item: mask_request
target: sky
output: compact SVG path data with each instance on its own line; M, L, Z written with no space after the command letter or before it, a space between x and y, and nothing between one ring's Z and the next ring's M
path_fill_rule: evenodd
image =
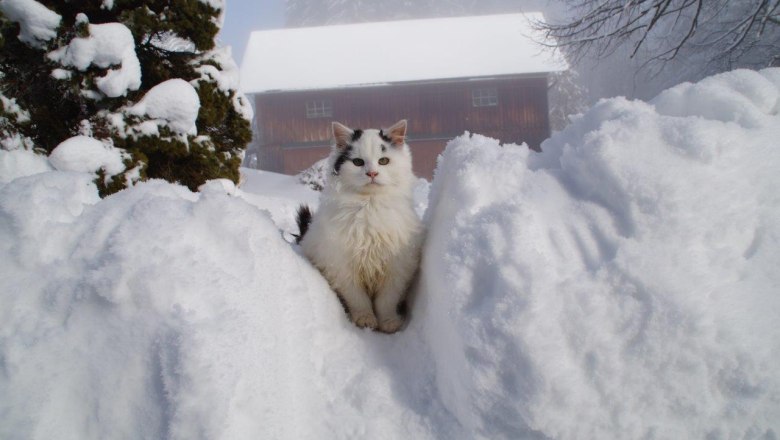
M231 46L234 58L240 67L244 53L250 33L254 30L270 29L284 27L284 0L226 0L225 21L218 38L222 45Z

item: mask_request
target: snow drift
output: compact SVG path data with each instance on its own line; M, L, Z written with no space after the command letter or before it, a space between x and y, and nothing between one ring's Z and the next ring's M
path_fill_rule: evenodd
M543 155L468 133L450 143L439 161L424 219L429 229L419 281L411 302L411 319L406 330L390 337L352 327L323 279L277 231L291 228L294 206L315 194L280 177L250 173L242 190L222 181L208 183L199 194L162 181L147 182L100 200L89 174L54 171L46 164L0 151L0 164L30 165L27 171L0 169L0 316L0 438L382 438L776 438L780 421L780 299L777 294L780 235L778 70L732 72L666 91L651 103L613 99L601 102L543 144Z
M650 104L616 99L603 101L543 145L544 154L537 155L479 136L458 138L447 147L434 179L428 211L429 236L422 273L426 334L436 365L436 379L444 403L469 432L490 438L538 436L566 438L773 438L780 422L780 377L776 368L780 351L778 277L775 269L780 261L780 181L778 177L780 121L774 108L778 87L769 80L778 70L759 72L738 71L670 89Z

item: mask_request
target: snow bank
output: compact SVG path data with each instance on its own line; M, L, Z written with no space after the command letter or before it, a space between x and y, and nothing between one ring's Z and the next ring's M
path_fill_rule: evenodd
M56 36L56 31L60 24L62 17L35 0L2 0L0 3L0 11L10 20L19 23L20 27L19 40L33 47L42 47L44 42L47 42Z
M395 335L372 333L351 326L322 276L281 237L296 204L314 194L290 177L248 171L240 189L216 180L197 193L162 181L145 182L100 200L89 174L52 171L14 178L0 165L0 418L1 438L170 438L174 439L327 438L774 438L780 430L780 343L779 252L780 238L779 151L780 122L768 105L747 107L730 76L711 78L713 84L736 92L721 104L751 114L723 120L621 99L603 101L543 145L541 156L476 135L460 137L449 144L437 169L425 218L430 230L407 329ZM759 83L753 72L736 72L739 82ZM765 78L778 77L775 70L759 72ZM687 98L706 99L692 90Z
M141 84L141 67L135 52L135 44L131 31L124 25L120 23L107 23L105 24L89 25L89 36L82 38L74 38L68 45L51 52L47 55L50 59L66 67L73 67L80 71L84 71L92 65L102 68L117 67L109 70L104 76L96 79L96 85L101 92L107 96L113 98L126 95L128 91L137 90ZM61 72L55 74L59 77L64 77ZM82 13L82 19L86 20Z
M102 169L109 177L123 172L125 168L123 161L126 155L122 150L106 146L99 140L86 136L76 136L68 139L59 144L49 155L49 161L56 170L86 173L94 173Z
M779 94L777 81L778 71L768 70L761 73L747 70L737 70L702 80L697 84L684 83L663 92L658 96L652 102L659 113L671 116L696 116L724 122L732 121L742 125L753 126L760 126L765 122L767 114L777 114Z
M780 299L778 295L780 252L780 151L777 147L780 119L773 112L778 88L765 78L776 71L757 72L737 71L666 91L652 104L615 99L603 101L542 146L545 154L529 156L529 151L476 135L462 137L449 144L436 170L428 213L429 234L425 254L418 312L426 322L422 330L434 354L437 382L443 402L470 435L491 438L774 438L780 422L780 330Z
M0 184L7 183L18 178L41 173L52 170L52 167L44 156L40 155L28 150L23 149L5 150L0 148Z
M396 340L358 330L348 322L322 277L284 240L266 212L210 184L202 194L193 194L185 188L160 181L143 183L99 201L89 175L51 172L14 180L0 189L0 351L3 361L0 394L14 397L0 400L0 438L177 438L314 438L340 436L345 430L414 438L425 437L424 420L408 414L395 403L392 377L381 347L397 346ZM371 416L377 424L367 429L364 416Z

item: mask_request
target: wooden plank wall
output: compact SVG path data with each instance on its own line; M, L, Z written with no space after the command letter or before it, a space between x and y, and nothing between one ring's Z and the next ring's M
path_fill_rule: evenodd
M330 144L330 122L336 120L355 128L376 128L390 125L400 119L408 118L410 145L420 144L426 167L417 169L420 176L430 177L437 156L446 141L467 131L497 138L503 142L528 143L531 148L538 149L541 142L549 136L546 77L540 77L367 87L320 91L265 94L256 96L256 113L263 135L263 153L260 164L265 169L293 174L303 169L329 151L311 148ZM498 93L498 107L472 107L472 89L495 87ZM306 119L306 102L312 100L331 100L333 108L333 117ZM434 155L430 148L439 149Z

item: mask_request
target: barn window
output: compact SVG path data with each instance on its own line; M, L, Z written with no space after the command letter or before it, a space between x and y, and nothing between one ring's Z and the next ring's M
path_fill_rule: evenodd
M313 100L306 102L306 117L311 119L312 118L319 118L332 117L333 113L332 102L329 100Z
M498 106L497 88L481 88L479 89L474 89L472 92L472 102L474 107L481 107Z

